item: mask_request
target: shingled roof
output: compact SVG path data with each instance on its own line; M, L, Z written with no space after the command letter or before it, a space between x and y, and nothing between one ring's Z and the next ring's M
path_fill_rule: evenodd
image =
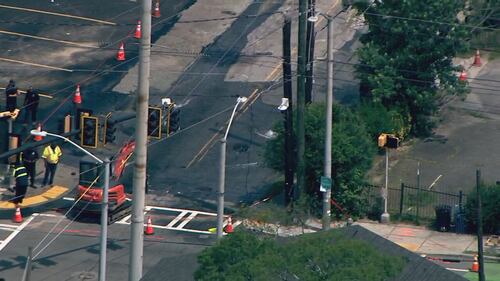
M355 225L349 227L336 229L331 231L343 233L346 237L361 240L367 242L382 252L390 255L403 257L407 260L407 264L399 276L387 281L467 281L467 279L436 264L374 233L360 226ZM198 266L196 256L196 254L191 253L187 254L181 254L175 257L169 257L161 260L150 270L146 274L141 281L155 281L174 280L183 281L194 280L193 275ZM289 239L294 239L297 237L291 237L287 238L280 238L283 242Z
M408 261L402 272L398 277L391 280L392 281L467 281L467 279L436 264L378 235L360 226L352 226L336 230L353 239L362 240L369 243L382 252L391 255L405 257Z

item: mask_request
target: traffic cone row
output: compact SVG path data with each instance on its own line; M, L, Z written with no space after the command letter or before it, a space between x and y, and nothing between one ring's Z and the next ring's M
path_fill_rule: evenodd
M479 50L476 50L476 55L475 53L474 61L472 65L474 66L478 66L478 67L482 65L481 58L480 59L480 54Z
M232 221L231 217L228 217L228 221L226 226L224 230L227 233L233 233L234 231L232 223Z
M80 91L80 86L78 83L74 94L73 102L76 104L81 104L82 102Z
M465 82L467 79L467 71L466 73L465 69L463 69L460 74L459 77L459 81Z
M44 138L43 137L39 135L35 135L34 138L35 141L40 141ZM36 130L40 132L42 131L42 128L41 123L38 123L37 128Z
M478 257L476 254L474 257L474 259L471 269L472 272L479 272L479 268Z
M118 60L116 61L124 61L125 59L124 43L122 42L121 42L117 55L116 59Z
M139 39L142 37L141 28L141 21L139 20L136 27L134 35L134 38Z
M159 0L157 0L155 4L154 10L152 16L156 18L157 18L161 17L160 10L160 4Z
M151 216L149 216L147 222L146 228L144 233L147 235L153 235L154 233L154 229L153 229Z
M16 207L15 215L14 216L12 220L13 222L17 223L21 223L23 220L21 212L20 207Z

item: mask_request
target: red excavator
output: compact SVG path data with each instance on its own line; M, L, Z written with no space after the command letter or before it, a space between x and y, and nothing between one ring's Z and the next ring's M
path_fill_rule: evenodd
M104 178L103 180L104 171L103 173L104 166L88 156L84 156L80 161L80 169L78 191L75 197L76 204L75 205L76 212L80 214L95 215L100 214L101 210L101 204L103 192ZM124 145L116 156L111 159L109 189L108 197L109 219L110 223L127 215L130 211L130 203L126 197L124 185L119 182L125 168L127 162L134 152L135 146L135 142L129 142Z

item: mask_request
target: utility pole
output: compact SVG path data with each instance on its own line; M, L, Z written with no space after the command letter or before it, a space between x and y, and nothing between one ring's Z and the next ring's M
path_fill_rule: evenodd
M148 114L149 92L150 66L151 36L151 11L152 1L142 1L142 16L141 20L143 29L139 53L139 73L138 90L136 102L136 147L135 151L136 155L136 159L134 165L133 190L133 195L131 221L131 244L129 264L129 281L139 281L142 277L143 255L143 244L145 192L146 176L147 154L147 126Z
M108 218L108 203L109 187L110 167L110 163L109 159L105 158L104 161L104 185L101 206L101 222L100 220L101 226L100 248L99 273L99 281L106 281L106 265L107 257L106 259L107 253L107 240Z
M420 180L420 162L418 162L417 167L417 198L416 215L416 223L418 226L419 222L419 212L421 201L421 197Z
M331 179L332 173L332 142L333 108L333 36L333 21L331 17L325 16L328 23L327 29L328 33L327 37L327 70L328 74L326 104L326 114L325 143L324 166L324 176ZM329 230L331 219L331 186L323 194L323 230Z
M296 195L300 197L300 194L305 188L306 181L305 176L305 122L304 118L305 114L305 74L307 53L306 38L307 33L306 28L307 20L308 0L299 0L299 12L298 37L298 65L297 69L298 73L297 78L297 187L295 191Z
M476 169L476 176L477 198L477 227L478 247L479 271L478 273L479 277L479 281L486 281L485 277L484 266L483 243L483 238L482 215L482 205L481 201L480 180L480 169Z
M283 37L283 66L283 82L284 98L288 98L288 108L284 111L285 119L285 143L284 148L285 170L285 191L284 198L285 206L289 206L293 199L294 169L294 164L293 157L294 159L293 138L293 117L292 94L292 78L291 55L291 20L288 15L284 15L284 23L282 35Z
M385 187L383 192L384 206L384 212L381 216L381 223L389 223L390 221L390 215L388 212L388 185L389 157L389 148L385 147Z
M307 28L306 47L307 51L306 64L307 65L306 72L305 97L306 104L310 104L312 102L313 78L314 68L313 70L314 64L314 60L315 38L315 22L307 20ZM308 0L309 10L308 8L307 16L308 20L310 17L315 16L316 12L315 11L315 4L316 0Z

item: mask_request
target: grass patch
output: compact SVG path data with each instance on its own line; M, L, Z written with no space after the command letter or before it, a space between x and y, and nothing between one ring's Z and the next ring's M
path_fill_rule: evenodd
M498 263L485 263L485 272L486 280L491 281L500 281L500 264ZM479 280L478 275L477 273L469 272L464 276L469 280L473 281L477 281Z

